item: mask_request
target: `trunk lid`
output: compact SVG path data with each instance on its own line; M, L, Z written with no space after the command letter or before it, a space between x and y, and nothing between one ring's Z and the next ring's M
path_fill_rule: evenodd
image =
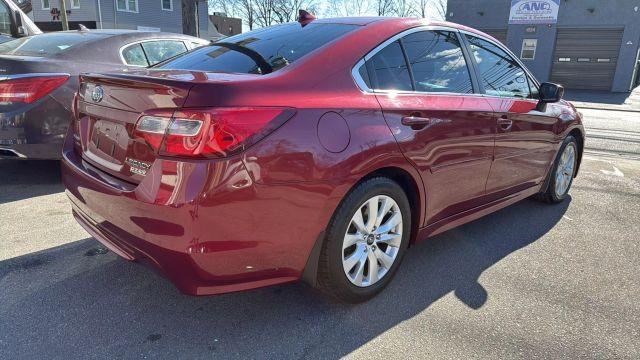
M56 68L56 65L60 62L53 59L42 57L30 56L0 55L0 79L5 76L19 74L25 74L37 72L46 72Z
M158 116L171 117L175 110L182 107L193 84L189 80L193 79L193 73L167 70L150 72L145 70L140 72L103 75L91 74L81 76L77 111L78 125L75 131L79 133L76 149L84 159L96 167L120 179L136 184L140 182L150 170L157 157L155 151L142 140L134 136L135 125L141 116L150 112Z

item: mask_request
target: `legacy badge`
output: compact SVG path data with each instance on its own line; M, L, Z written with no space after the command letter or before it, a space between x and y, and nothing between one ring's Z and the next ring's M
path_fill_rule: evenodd
M151 166L150 164L146 163L133 159L126 157L125 161L130 167L130 172L136 174L144 176L150 168Z

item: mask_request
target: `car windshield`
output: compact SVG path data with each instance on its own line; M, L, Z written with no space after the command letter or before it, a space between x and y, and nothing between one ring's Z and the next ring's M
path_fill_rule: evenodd
M302 27L299 23L289 23L261 29L223 39L218 45L214 44L192 52L168 62L160 64L159 68L223 72L265 74L284 67L312 51L342 36L358 27L357 25L342 24L312 23Z
M16 39L0 44L0 54L5 55L36 56L43 56L59 54L79 44L105 37L98 34L76 32L76 33L59 32L55 33L42 34Z

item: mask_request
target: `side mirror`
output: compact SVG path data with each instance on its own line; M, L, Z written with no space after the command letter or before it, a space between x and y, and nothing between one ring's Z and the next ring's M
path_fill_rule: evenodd
M17 10L14 13L14 19L16 31L18 37L26 36L27 35L24 27L23 27L21 11Z
M563 98L564 94L564 87L558 84L550 83L545 82L540 85L540 102L545 103L554 103L559 101Z

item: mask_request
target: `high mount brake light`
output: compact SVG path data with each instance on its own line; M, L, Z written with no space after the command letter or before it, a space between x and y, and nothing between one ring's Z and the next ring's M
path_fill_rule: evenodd
M6 80L0 81L0 102L15 102L32 103L45 96L60 86L68 80L69 76L67 75L53 75L49 76L37 76L29 77L11 78Z
M288 120L293 115L294 110L290 108L260 107L241 107L237 108L187 109L177 111L170 117L165 114L159 115L153 112L146 113L139 118L135 130L135 136L142 139L161 155L170 156L182 156L203 158L227 156L238 152L258 141Z

